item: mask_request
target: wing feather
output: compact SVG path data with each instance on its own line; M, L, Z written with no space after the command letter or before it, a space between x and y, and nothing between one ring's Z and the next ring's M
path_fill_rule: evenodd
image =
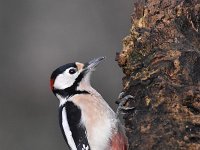
M87 133L85 128L84 125L81 124L81 111L76 105L71 102L66 102L65 105L61 106L59 110L59 119L61 130L65 140L70 148L73 150L75 149L72 143L75 143L76 149L79 150L90 150L90 148L87 137ZM65 125L67 121L69 128ZM65 113L67 114L64 114Z

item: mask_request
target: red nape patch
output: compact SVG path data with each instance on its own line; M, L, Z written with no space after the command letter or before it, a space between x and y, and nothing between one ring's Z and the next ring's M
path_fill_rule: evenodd
M51 79L50 82L50 86L51 90L53 90L54 80L55 79Z
M127 139L124 134L120 133L115 134L112 138L111 145L111 150L128 150L128 143Z

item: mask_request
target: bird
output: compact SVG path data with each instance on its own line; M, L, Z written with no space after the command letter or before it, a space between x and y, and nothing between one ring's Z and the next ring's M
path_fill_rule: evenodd
M125 134L124 126L122 124L118 116L99 93L91 86L90 81L91 75L98 65L106 57L99 57L90 61L86 63L82 63L78 62L70 63L63 65L54 70L50 78L50 87L52 91L59 101L59 123L64 139L71 150L128 150L128 140ZM106 83L106 79L102 79L102 83Z

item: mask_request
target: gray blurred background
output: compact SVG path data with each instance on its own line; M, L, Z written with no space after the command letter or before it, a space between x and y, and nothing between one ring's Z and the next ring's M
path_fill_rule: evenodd
M114 103L121 89L121 79L123 76L122 72L115 61L115 53L121 49L121 41L126 34L127 36L130 26L130 18L133 0L40 0L1 0L0 5L0 97L0 150L67 150L66 145L61 134L58 123L58 101L49 89L49 78L53 70L59 66L67 63L76 61L85 62L100 56L105 56L108 58L97 68L92 77L92 84L103 96L114 109L117 109Z

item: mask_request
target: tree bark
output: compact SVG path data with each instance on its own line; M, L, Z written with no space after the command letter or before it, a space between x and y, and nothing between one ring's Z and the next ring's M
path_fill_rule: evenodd
M144 150L153 149L172 150L176 149L191 150L200 150L200 0L147 0L145 1L140 1L134 4L134 11L132 17L132 26L129 35L124 38L122 51L117 56L117 60L125 75L123 79L123 90L126 95L131 95L135 98L129 100L124 107L135 107L135 109L127 112L124 116L126 130L129 141L130 150Z

